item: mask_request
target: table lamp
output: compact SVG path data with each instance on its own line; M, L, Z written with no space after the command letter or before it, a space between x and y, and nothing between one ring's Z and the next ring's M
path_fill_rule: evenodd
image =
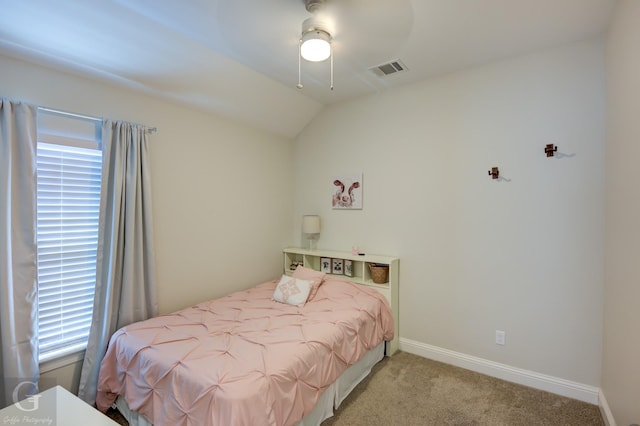
M302 223L302 231L306 236L309 241L309 250L313 250L313 240L319 235L320 231L320 217L317 215L304 215Z

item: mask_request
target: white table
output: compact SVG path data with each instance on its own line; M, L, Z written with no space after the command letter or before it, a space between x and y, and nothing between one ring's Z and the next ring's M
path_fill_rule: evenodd
M0 410L0 425L20 426L24 425L51 426L113 426L118 424L62 387L57 385L36 395Z

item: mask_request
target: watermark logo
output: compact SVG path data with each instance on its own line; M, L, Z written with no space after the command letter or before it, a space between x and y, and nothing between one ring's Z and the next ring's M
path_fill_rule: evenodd
M20 400L21 389L22 391L27 385L32 389L37 389L37 383L32 382L28 381L23 381L14 388L12 396L15 406L22 411L29 412L38 410L39 406L38 400L41 396L40 395L26 394L27 398L23 400Z
M5 425L12 425L12 426L25 424L32 425L45 425L50 426L55 424L51 417L38 417L23 415L25 416L17 416L4 416L2 419L2 423Z
M10 392L10 399L14 404L3 409L0 418L0 426L7 425L15 426L20 425L34 425L38 426L43 425L50 426L56 424L57 414L56 394L53 390L42 394L38 394L38 383L33 381L15 378L7 380L9 387L5 387L8 397ZM40 382L43 387L47 387L47 383ZM49 383L48 387L52 387L56 383Z

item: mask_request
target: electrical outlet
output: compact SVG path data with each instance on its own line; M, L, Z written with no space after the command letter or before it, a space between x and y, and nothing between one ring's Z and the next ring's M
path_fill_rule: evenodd
M505 332L500 330L496 330L495 333L495 343L499 345L505 345L505 340L506 336Z

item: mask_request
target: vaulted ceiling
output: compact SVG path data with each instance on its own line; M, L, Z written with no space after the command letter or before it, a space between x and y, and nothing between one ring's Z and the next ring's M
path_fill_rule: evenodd
M314 63L301 61L302 89L298 89L298 44L303 20L311 16L302 0L0 0L0 54L99 79L106 79L164 97L193 105L288 138L294 138L324 106L457 70L515 55L602 35L606 29L615 0L325 0L325 20L331 28L334 52L334 90L330 90L329 61ZM399 59L407 71L381 77L370 68Z

